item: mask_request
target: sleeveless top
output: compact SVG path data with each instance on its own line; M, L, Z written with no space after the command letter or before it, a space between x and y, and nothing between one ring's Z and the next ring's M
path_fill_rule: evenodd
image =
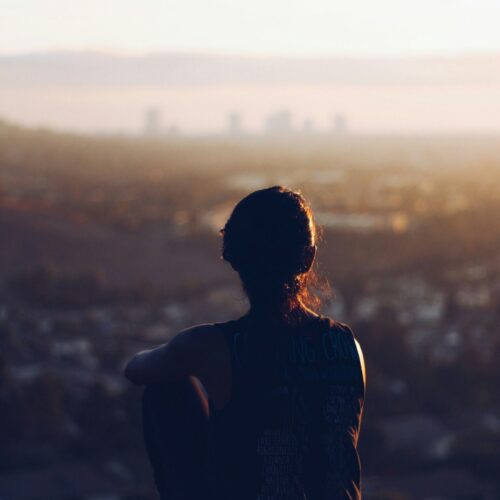
M232 385L230 401L219 412L209 397L210 418L208 474L209 498L221 500L335 500L361 498L361 467L357 449L357 444L365 393L361 365L352 330L345 324L320 316L300 327L277 328L251 325L248 317L215 324L221 330L231 353L232 373Z

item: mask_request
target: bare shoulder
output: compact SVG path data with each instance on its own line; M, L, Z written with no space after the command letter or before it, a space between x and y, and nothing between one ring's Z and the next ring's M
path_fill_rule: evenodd
M361 346L358 340L355 337L355 344L357 349L361 367L362 371L363 379L364 384L366 385L366 369L363 351Z
M351 336L354 341L358 355L362 372L363 381L366 386L366 368L364 356L363 351L361 345L353 331L353 329L346 323L341 322L337 321L331 322L345 332L347 332L349 336Z
M173 337L172 341L176 339L176 342L187 343L192 343L205 342L210 339L210 335L212 335L217 332L217 328L214 324L210 323L202 323L184 329L180 331Z
M220 336L220 331L213 323L204 323L202 324L197 324L180 331L179 333L174 336L170 342L174 348L191 349L205 349L216 344Z
M212 371L213 365L220 363L221 357L225 359L226 353L225 342L221 330L213 323L196 324L181 331L170 341L172 351L178 353L184 353L185 355L181 357L192 366L196 368L197 374L204 374L208 371Z
M212 324L198 324L181 331L165 344L149 350L138 353L128 362L125 368L125 376L134 383L141 384L159 383L192 375L197 376L205 373L217 349L217 328Z

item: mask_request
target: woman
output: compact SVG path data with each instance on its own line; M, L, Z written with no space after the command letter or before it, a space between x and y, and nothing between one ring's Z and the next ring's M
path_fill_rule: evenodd
M161 499L276 500L360 499L360 464L357 448L365 391L365 372L362 352L349 326L314 312L315 302L308 288L314 276L312 268L316 252L316 230L311 209L300 193L277 186L251 193L237 204L221 233L223 237L222 257L237 271L250 304L248 312L238 319L220 323L196 325L179 333L168 344L137 354L126 366L125 374L133 383L147 385L143 399L144 436Z

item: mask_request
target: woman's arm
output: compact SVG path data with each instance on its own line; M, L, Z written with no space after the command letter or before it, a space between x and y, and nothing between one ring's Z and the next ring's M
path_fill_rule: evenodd
M125 377L135 384L142 385L178 380L191 375L197 376L203 369L207 359L207 343L210 339L209 333L214 327L209 324L202 324L187 329L180 332L169 342L153 349L139 352L127 363L124 371Z

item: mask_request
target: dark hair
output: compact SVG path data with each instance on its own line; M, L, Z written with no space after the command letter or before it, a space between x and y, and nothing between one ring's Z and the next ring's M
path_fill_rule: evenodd
M279 305L285 315L301 304L316 310L320 304L320 299L311 289L319 283L314 267L310 265L318 238L318 232L311 209L301 193L279 186L274 186L253 192L241 200L234 208L224 227L219 231L223 237L222 256L239 274L244 289L251 303Z

